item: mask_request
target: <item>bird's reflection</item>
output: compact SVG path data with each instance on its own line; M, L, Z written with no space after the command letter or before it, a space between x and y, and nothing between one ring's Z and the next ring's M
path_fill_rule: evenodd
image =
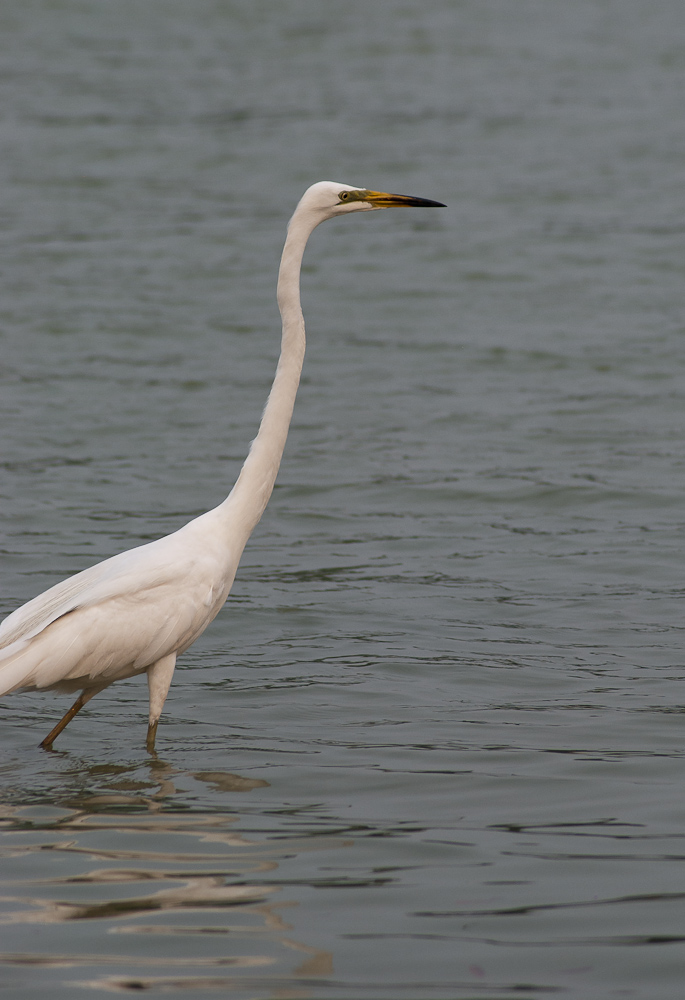
M84 782L84 768L79 769L78 791L66 790L58 808L0 804L0 858L10 859L5 870L11 872L0 885L0 924L35 929L23 937L32 944L26 952L0 955L0 964L70 967L69 981L95 988L118 991L146 988L174 990L235 988L238 982L247 984L257 972L269 996L287 997L294 980L327 977L332 971L332 954L291 938L283 911L299 904L274 897L279 890L274 877L282 858L321 848L329 849L349 843L325 838L253 840L235 829L239 816L235 811L192 811L174 806L178 785L198 781L211 795L232 796L269 786L267 782L226 772L185 772L152 755L144 766L100 765L90 769L92 782ZM94 950L82 952L83 935L74 928L85 921L102 926L87 938ZM135 949L112 947L112 933L122 942L135 935ZM52 924L49 940L40 929ZM293 965L293 951L304 957Z

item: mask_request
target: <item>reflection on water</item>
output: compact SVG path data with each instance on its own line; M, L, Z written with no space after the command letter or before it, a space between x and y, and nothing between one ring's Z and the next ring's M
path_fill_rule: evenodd
M332 955L292 938L283 912L298 903L287 899L274 899L280 887L269 882L282 857L351 843L343 840L294 838L277 843L250 839L232 830L238 815L230 813L195 814L170 807L176 769L157 758L149 760L150 781L127 779L126 772L135 768L115 767L110 793L76 797L64 808L3 805L0 809L1 824L0 857L10 864L16 877L4 881L0 904L0 924L23 932L21 942L35 941L32 949L0 953L2 966L32 966L36 970L73 969L73 985L116 991L148 989L236 989L243 971L263 968L263 988L273 980L274 997L296 996L281 989L284 979L328 976L332 971ZM98 921L99 947L94 947L91 933L83 953L74 952L75 935L28 933L27 925L60 925ZM265 781L214 771L190 774L216 791L243 792L269 784ZM129 785L134 794L121 791ZM135 922L144 914L146 923Z

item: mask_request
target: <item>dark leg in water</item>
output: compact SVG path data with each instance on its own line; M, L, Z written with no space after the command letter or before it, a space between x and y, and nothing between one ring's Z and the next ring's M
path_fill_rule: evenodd
M51 749L53 742L80 710L92 697L92 693L87 693L84 691L79 696L57 725L53 729L40 744L40 747L47 750Z
M158 719L153 722L150 722L148 728L146 742L146 749L150 752L154 751L156 735L159 720Z

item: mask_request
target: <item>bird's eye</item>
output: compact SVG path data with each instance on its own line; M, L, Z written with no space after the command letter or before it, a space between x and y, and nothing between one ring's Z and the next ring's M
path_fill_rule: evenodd
M350 196L350 192L348 191L344 191L340 192L339 197L340 202L343 202L348 200Z

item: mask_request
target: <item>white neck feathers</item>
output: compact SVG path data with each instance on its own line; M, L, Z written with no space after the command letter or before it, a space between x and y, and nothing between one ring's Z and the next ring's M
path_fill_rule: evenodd
M262 417L260 426L233 490L218 510L230 524L233 541L240 537L242 541L241 550L262 515L272 493L286 441L300 378L305 350L305 330L300 298L300 276L302 259L307 240L320 219L313 214L298 207L290 222L280 264L277 294L282 321L281 351L276 373Z

